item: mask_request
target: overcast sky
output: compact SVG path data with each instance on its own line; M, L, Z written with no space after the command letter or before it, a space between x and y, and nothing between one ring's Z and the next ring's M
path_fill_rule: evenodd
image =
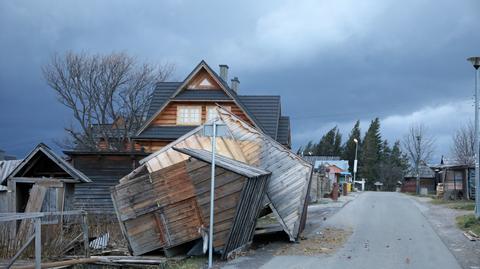
M0 1L0 148L21 158L40 141L50 144L64 135L63 127L71 122L71 114L57 102L52 90L47 87L42 77L41 68L53 53L71 50L79 52L97 53L124 52L153 63L172 63L176 65L175 80L182 80L202 58L217 69L218 64L229 64L231 75L240 77L240 93L245 94L273 94L282 96L282 113L291 116L294 150L309 140L317 140L327 130L337 125L347 134L357 119L361 120L363 132L367 129L370 120L378 115L381 119L383 137L391 141L402 138L412 122L424 123L436 138L436 158L450 153L451 137L456 128L470 119L473 114L472 104L474 69L464 60L469 56L480 54L480 0L407 0L401 1L387 0L365 1L352 0L308 1L290 0L280 1L133 1Z

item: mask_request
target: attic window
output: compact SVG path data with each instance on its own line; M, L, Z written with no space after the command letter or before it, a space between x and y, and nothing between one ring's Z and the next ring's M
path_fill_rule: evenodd
M202 107L200 106L178 106L177 109L177 125L200 125L201 123L201 113Z

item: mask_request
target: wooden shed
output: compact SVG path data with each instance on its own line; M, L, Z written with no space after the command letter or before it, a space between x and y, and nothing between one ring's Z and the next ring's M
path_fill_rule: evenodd
M264 205L269 206L281 227L289 237L291 241L297 240L305 225L307 213L308 196L313 169L312 165L305 161L285 147L267 135L256 129L226 109L217 106L218 120L226 124L229 136L218 138L216 147L219 154L267 171L272 173L267 186L267 198ZM121 183L135 177L139 172L145 169L152 173L180 162L189 157L173 149L173 147L180 148L190 148L210 150L211 146L211 139L203 134L203 124L156 152L141 161L143 165L121 179Z
M52 211L59 211L68 210L73 208L73 195L76 184L91 182L89 178L79 171L74 168L68 163L53 152L49 147L42 143L40 143L17 166L13 170L2 184L7 186L8 204L8 208L7 212L29 212Z
M134 255L144 254L157 249L162 249L166 250L202 238L201 230L209 227L211 152L197 149L173 149L187 156L185 160L148 174L146 170L137 174L135 178L123 182L112 189L112 197L123 232L128 242L130 250ZM231 253L248 245L253 238L256 222L263 203L269 172L223 156L216 156L216 165L214 224L214 250L220 252L223 258L227 258Z

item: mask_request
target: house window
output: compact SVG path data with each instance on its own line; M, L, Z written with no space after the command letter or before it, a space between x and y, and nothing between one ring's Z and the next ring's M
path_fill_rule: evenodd
M201 123L201 110L202 110L201 106L178 106L177 109L177 124L180 125L200 125Z
M207 122L208 122L218 117L218 112L216 108L218 107L214 106L207 106L207 119L206 117ZM222 108L224 108L229 111L231 110L231 108L230 106L226 106Z

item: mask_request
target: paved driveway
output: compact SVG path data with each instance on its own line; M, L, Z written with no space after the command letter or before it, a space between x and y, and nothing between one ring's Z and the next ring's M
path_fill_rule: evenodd
M304 256L275 256L259 268L269 268L273 269L286 268L366 268L370 269L379 268L419 268L452 269L461 268L454 257L441 240L414 202L405 195L397 193L366 192L348 204L336 214L326 221L326 226L343 227L353 229L353 234L343 247L334 254L329 256L308 257Z

